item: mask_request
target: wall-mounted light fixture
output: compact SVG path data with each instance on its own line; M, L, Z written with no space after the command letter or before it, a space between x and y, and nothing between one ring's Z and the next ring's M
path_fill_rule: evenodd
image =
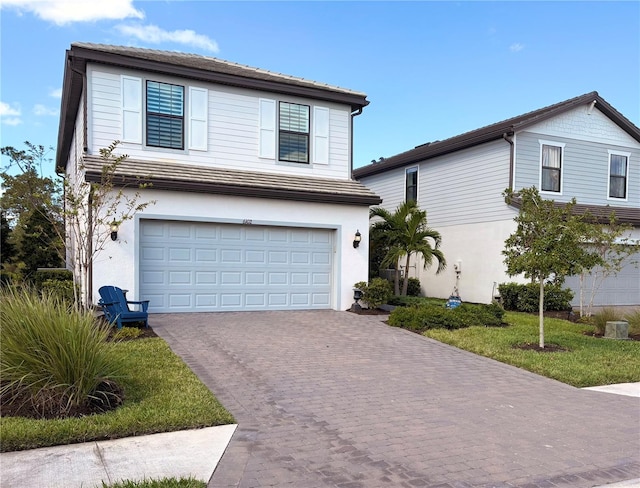
M116 241L117 240L119 227L117 223L114 219L110 226L111 235L111 239L112 241Z
M361 235L358 229L355 234L353 242L353 246L354 248L358 248L360 244L361 240Z

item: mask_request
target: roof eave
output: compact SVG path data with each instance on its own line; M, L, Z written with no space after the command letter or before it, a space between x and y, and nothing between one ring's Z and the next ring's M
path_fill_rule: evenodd
M181 181L172 179L153 177L142 177L127 175L117 175L114 179L114 185L119 186L144 187L155 190L176 191L237 196L244 197L261 198L318 203L343 204L368 206L381 204L382 200L376 195L359 195L340 193L306 191L292 189L254 186L192 181ZM85 175L86 181L92 183L101 183L102 173L95 171L87 171Z

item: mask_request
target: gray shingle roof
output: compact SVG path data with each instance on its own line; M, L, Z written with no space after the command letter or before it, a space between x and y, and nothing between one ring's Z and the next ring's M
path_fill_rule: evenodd
M115 182L119 185L136 186L145 183L151 184L151 188L160 190L181 191L301 201L361 205L378 205L382 199L358 181L297 176L203 167L176 163L137 160L127 158L117 168ZM103 161L99 156L85 156L84 161L86 172L86 181L100 183Z
M440 141L423 144L405 152L386 158L381 162L374 163L354 170L354 177L358 178L376 174L407 165L416 163L498 139L548 119L584 104L594 102L596 107L626 132L640 142L640 129L604 100L598 93L594 91L556 104L555 104L511 118Z
M316 88L359 96L366 97L365 93L324 83L244 65L212 57L175 51L166 51L135 47L76 42L71 44L72 49L81 48L92 51L124 56L141 60L152 61L168 65L187 67L205 71L220 73L241 77Z

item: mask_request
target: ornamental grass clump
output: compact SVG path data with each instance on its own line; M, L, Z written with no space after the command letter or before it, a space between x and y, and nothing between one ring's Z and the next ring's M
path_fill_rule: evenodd
M42 418L58 418L100 412L114 408L122 403L122 390L115 381L122 373L118 360L112 354L112 344L106 341L109 332L107 327L96 323L91 312L78 310L47 294L41 296L28 289L5 289L0 292L0 391L4 415L8 411L29 417Z

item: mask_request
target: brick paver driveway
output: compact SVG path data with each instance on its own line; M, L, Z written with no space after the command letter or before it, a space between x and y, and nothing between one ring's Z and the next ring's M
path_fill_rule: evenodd
M236 417L239 426L208 487L294 486L299 487L503 487L587 487L640 477L640 399L577 389L383 324L379 318L332 311L306 311L154 315L149 322Z

